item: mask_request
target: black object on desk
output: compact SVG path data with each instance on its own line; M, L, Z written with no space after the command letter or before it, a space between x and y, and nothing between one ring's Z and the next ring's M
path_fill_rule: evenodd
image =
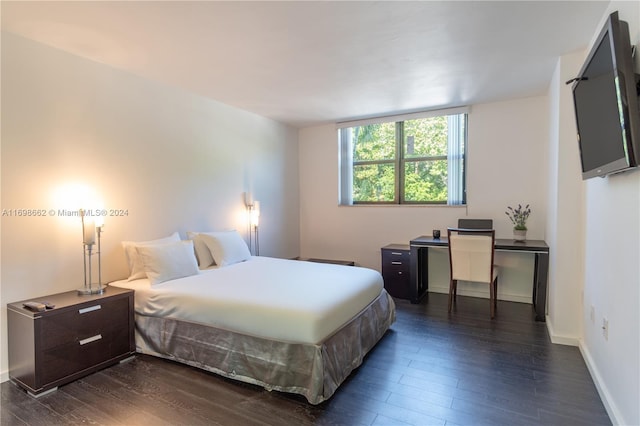
M535 260L533 282L532 299L537 321L545 321L549 258L549 247L544 240L528 240L521 242L510 239L495 239L495 251L527 252L535 254ZM419 303L428 291L428 248L433 247L448 248L448 239L444 237L435 240L432 236L420 236L410 241L411 254L410 259L410 299L412 303Z

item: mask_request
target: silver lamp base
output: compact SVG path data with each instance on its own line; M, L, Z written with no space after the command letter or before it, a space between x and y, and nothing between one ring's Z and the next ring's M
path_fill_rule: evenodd
M82 295L103 294L105 291L105 287L101 286L100 287L82 288L78 289L77 292L80 295Z

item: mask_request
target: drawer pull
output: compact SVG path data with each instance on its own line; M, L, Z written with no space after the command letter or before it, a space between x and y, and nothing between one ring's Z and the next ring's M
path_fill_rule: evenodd
M83 314L101 309L101 305L95 305L93 306L81 309L79 309L79 314Z
M401 255L404 253L398 252L391 252L392 255Z
M395 261L390 262L394 265L402 265L402 262L396 261Z
M398 275L402 275L403 273L404 272L400 271L399 270Z
M79 341L79 343L81 346L92 342L97 341L102 339L102 335L100 334L93 336Z

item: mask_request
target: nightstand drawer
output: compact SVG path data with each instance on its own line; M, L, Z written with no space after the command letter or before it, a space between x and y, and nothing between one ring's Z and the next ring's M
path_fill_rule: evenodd
M112 328L96 334L88 335L75 341L64 344L42 352L40 379L43 384L56 381L67 376L107 361L129 351L128 342L128 332L127 328L116 329Z
M409 272L408 265L399 265L393 264L385 266L384 271L384 276L394 279L395 278L408 278Z
M42 324L41 329L42 337L40 350L46 350L80 340L86 337L108 332L105 328L126 328L128 320L128 312L129 308L128 299L120 298L121 299L100 301L87 305L81 305L50 316Z
M404 270L408 273L410 265L409 260L404 261L400 260L392 260L384 261L383 259L382 266L383 271L386 269L391 269Z
M409 251L394 249L390 249L382 248L382 261L383 265L389 266L394 265L405 265L408 267L410 259L410 253Z

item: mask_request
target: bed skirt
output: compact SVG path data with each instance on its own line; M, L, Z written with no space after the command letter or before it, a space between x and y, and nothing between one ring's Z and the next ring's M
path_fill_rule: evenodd
M305 344L277 341L238 333L201 324L165 318L135 314L137 352L172 360L193 366L233 379L261 386L268 390L275 390L303 395L312 404L318 404L330 398L339 386L362 362L364 357L375 345L395 320L395 303L385 290L366 308L336 332L318 344Z

